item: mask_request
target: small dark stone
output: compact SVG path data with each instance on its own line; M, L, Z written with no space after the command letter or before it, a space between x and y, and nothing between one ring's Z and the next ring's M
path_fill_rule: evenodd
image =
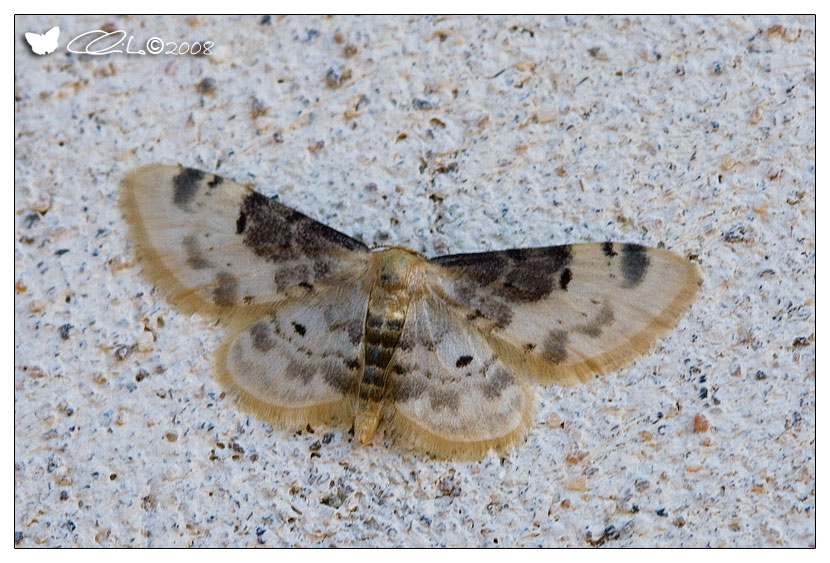
M216 85L216 80L208 77L203 79L197 84L196 88L198 92L204 95L211 95L215 93Z
M68 323L60 326L59 329L60 337L64 340L68 340L70 336L70 332L73 327L73 325Z
M433 109L436 107L434 104L427 100L415 98L412 103L415 109L423 111Z
M32 228L33 224L40 220L41 218L39 214L35 212L27 214L22 221L26 224L27 228Z
M794 339L792 345L794 347L804 347L809 345L809 338L807 337L801 336Z
M115 351L115 355L116 359L120 361L125 359L129 355L131 351L131 347L124 345L119 345Z

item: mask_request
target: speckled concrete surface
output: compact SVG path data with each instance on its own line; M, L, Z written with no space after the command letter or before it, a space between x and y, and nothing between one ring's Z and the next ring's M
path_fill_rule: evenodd
M815 23L812 17L614 18L269 18L37 17L15 19L15 546L591 546L810 546L815 544ZM699 299L677 328L631 367L576 388L538 388L539 412L527 441L502 459L493 454L478 463L434 462L403 451L381 436L370 447L357 447L344 429L321 427L299 434L273 429L237 408L212 379L212 353L223 332L208 320L183 316L156 295L134 264L116 197L124 171L149 162L182 163L258 184L262 191L370 244L400 244L431 254L611 239L670 248L699 262L705 281ZM167 41L214 41L213 56L67 55L69 38L100 27L135 35L133 49L155 35ZM35 57L21 38L26 31L42 31L61 25L60 47L54 54ZM708 421L706 432L694 430L698 414Z

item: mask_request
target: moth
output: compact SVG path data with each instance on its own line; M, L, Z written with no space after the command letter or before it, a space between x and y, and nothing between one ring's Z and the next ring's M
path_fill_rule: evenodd
M479 459L491 448L501 452L525 438L535 414L534 384L573 384L622 367L649 348L659 336L674 326L694 299L701 281L697 265L668 251L634 244L603 242L428 257L402 247L373 248L249 188L214 174L179 166L149 165L130 172L122 184L121 204L147 278L183 312L221 318L229 329L216 354L216 376L221 385L258 416L283 428L322 424L353 424L355 439L364 444L371 441L381 421L393 435L436 457Z

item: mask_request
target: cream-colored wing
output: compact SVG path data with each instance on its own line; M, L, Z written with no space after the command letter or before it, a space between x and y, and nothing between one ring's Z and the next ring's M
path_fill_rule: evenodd
M523 439L535 412L535 400L527 382L522 379L495 354L483 336L462 317L458 316L439 298L427 290L412 296L401 336L391 361L387 391L390 399L387 403L394 411L391 416L391 429L419 449L440 457L478 459L491 448L501 451Z
M149 165L130 172L123 182L121 205L145 265L145 273L169 299L189 313L202 313L226 316L242 307L269 303L318 291L321 285L332 285L359 275L365 267L368 250L365 245L246 187L216 175L178 166Z
M701 281L698 269L694 264L666 250L606 242L446 256L432 259L440 268L429 277L452 309L488 335L488 340L504 361L546 383L573 383L620 368L649 348L659 336L674 326L694 299Z
M245 406L264 419L286 426L301 426L323 422L344 422L353 420L356 388L363 366L362 345L370 282L364 278L327 291L282 303L271 313L252 322L239 320L237 327L231 330L217 353L217 379Z

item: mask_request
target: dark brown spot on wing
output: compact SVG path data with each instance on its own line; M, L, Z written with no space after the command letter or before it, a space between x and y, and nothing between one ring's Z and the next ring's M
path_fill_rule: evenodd
M328 276L331 271L331 266L329 262L323 261L315 262L313 267L315 279L319 280L324 278Z
M325 362L322 373L324 381L330 386L344 394L351 393L354 391L357 381L356 375L353 375L354 370L350 369L344 369L333 362Z
M462 355L457 359L456 364L455 364L457 368L462 368L468 365L472 362L473 358L472 356L468 355Z
M282 251L290 247L292 240L292 233L286 219L287 213L280 205L257 192L253 192L244 199L239 213L246 216L245 244L251 248L257 255L277 260L281 257Z
M294 329L295 333L299 334L302 337L304 337L306 333L306 327L300 323L296 322L291 323Z
M237 234L241 234L245 231L247 219L247 215L242 210L238 217L236 224L236 230Z
M184 168L180 173L173 178L174 190L173 203L184 210L187 205L193 198L198 190L198 186L205 174L198 170L190 168Z
M545 298L553 289L556 274L567 267L572 258L570 245L557 246L526 249L515 249L506 253L511 257L512 262L502 279L503 286L500 294L511 301L522 302L532 302Z
M194 270L205 269L212 267L212 264L205 258L200 249L195 235L188 235L183 238L183 244L187 258L186 259L186 264Z
M317 256L334 248L340 248L352 251L368 251L364 244L256 192L251 192L243 201L239 214L245 216L245 237L244 242L255 254L276 262L281 262L301 256Z
M213 299L215 304L219 306L231 306L235 304L238 298L238 281L235 276L227 272L219 272L216 276L214 281L216 285L213 291Z
M564 268L561 272L559 282L560 289L567 292L567 288L573 277L570 268Z
M313 365L306 364L294 361L291 361L286 368L286 376L291 379L300 379L304 383L308 384L314 376L316 370Z
M396 374L399 368L402 372L399 377L395 377L392 382L392 396L396 402L403 403L420 397L426 390L426 383L424 379L419 377L407 377L405 374L410 372L406 368L395 365L392 369Z
M217 175L213 175L213 178L207 184L211 189L215 188L223 182L224 180L223 178Z
M273 333L271 326L265 322L259 322L251 327L250 331L253 347L260 352L267 352L273 348L275 344L275 341L272 335Z
M514 384L515 380L514 376L505 370L497 367L492 374L488 377L486 381L481 387L483 393L487 399L492 400L498 399L506 388Z
M236 223L236 231L243 236L243 244L255 254L279 265L274 275L275 291L280 292L304 282L309 285L333 277L340 273L339 253L345 250L356 251L368 251L367 247L358 241L325 226L302 214L256 192L250 192L242 201Z
M363 322L359 319L351 319L353 320L339 321L331 325L332 330L343 330L347 332L350 343L354 345L357 345L361 343L363 339Z
M291 279L287 276L285 271L281 269L277 269L274 273L274 285L275 291L280 292L286 289L295 285L296 280Z
M300 222L299 235L309 240L313 240L321 249L331 245L339 246L348 250L355 251L364 251L369 250L363 243L310 218L303 216L303 220Z
M470 322L482 318L493 322L493 329L503 329L511 323L513 316L509 303L530 303L543 299L551 293L558 283L562 289L566 289L572 278L572 273L567 267L572 260L571 245L522 249L513 249L497 252L452 255L434 258L431 261L454 270L465 277L454 284L449 296L473 310L466 316Z
M578 328L578 331L592 338L598 338L602 333L602 329L614 321L614 315L613 310L606 302L602 307L595 317L587 324Z
M529 268L511 268L504 277L502 285L497 291L498 295L510 301L517 302L534 302L547 296L553 290L553 277L554 273L549 271Z
M438 388L434 388L429 390L430 407L435 411L445 408L452 411L458 408L460 401L460 397L457 391Z
M487 252L483 253L460 254L437 257L430 260L445 267L457 268L464 272L465 275L479 283L484 285L489 284L498 279L501 274L506 263L506 258L499 252Z
M494 328L498 329L502 329L506 327L511 323L513 316L512 308L502 303L495 301L494 301L480 303L481 309L476 311L494 322Z
M614 250L614 246L612 242L604 242L602 246L603 253L606 257L613 258L619 254Z
M542 356L549 361L555 364L560 363L566 359L568 355L567 349L568 335L566 331L557 329L549 332L542 344Z
M534 249L533 258L538 263L546 264L549 269L554 272L558 271L570 264L572 258L571 245L562 245L558 246L545 247Z
M621 266L623 275L627 283L626 287L633 287L640 284L650 264L650 259L645 247L635 244L625 244L622 248L622 262Z

